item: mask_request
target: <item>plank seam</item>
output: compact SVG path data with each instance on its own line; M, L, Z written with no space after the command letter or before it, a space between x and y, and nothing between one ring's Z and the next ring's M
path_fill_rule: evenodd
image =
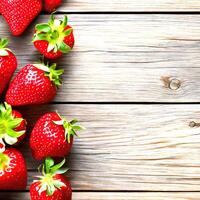
M70 11L66 12L62 11L58 11L54 14L60 15L58 14L78 14L82 15L92 14L96 15L103 14L101 15L110 14L116 14L116 15L120 14L125 15L132 14L145 15L160 14L167 15L171 14L178 15L176 14L189 15L200 15L200 11ZM40 15L45 15L49 16L50 14L42 12L41 11Z
M83 104L88 105L90 104L93 105L97 104L102 105L138 105L136 104L141 105L170 105L191 105L195 104L196 105L200 105L200 102L144 102L140 101L142 102L53 102L49 104L53 105L51 104L55 105L60 104L60 105L67 104L74 104L79 105Z

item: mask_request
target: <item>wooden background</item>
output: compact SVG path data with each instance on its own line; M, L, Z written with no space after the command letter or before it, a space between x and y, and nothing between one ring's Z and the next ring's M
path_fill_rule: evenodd
M65 0L63 5L56 14L60 19L65 13L69 14L70 24L75 28L76 46L72 52L58 61L58 67L66 69L63 78L64 83L55 100L51 104L41 106L20 108L29 123L29 132L40 115L51 110L57 110L63 115L70 119L76 116L87 129L80 134L80 138L76 138L72 153L68 159L68 164L71 169L68 174L73 186L73 200L167 200L171 199L180 200L200 200L200 125L192 126L191 121L200 122L200 86L200 0L194 0L104 0ZM0 16L0 36L10 37L10 48L14 50L19 60L19 69L26 64L38 61L40 55L35 51L31 41L34 25L38 22L46 21L49 16L42 13L23 36L17 39L10 35L7 26ZM20 148L26 158L29 171L29 183L26 191L14 192L0 192L0 200L22 200L29 199L28 189L30 184L37 173L36 169L39 163L33 160L29 151L28 139Z

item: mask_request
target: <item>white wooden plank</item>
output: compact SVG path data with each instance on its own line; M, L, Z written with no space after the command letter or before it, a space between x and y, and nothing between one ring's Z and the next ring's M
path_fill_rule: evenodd
M70 54L58 60L59 66L65 69L65 73L63 77L63 86L59 91L55 102L120 102L199 102L200 98L200 87L198 87L200 70L199 43L200 30L199 25L200 15L69 15L70 21L74 27L76 39L76 47ZM26 34L21 38L11 38L11 47L16 52L19 62L20 67L28 63L37 61L40 57L30 42L33 29L33 25ZM167 87L163 80L167 80L167 76L180 81L180 86L176 91ZM4 23L0 23L0 36L8 36L8 31ZM48 20L44 16L37 18L40 22Z
M71 11L75 12L96 11L127 11L131 12L132 11L139 12L166 11L199 11L200 9L200 2L197 0L155 0L151 1L147 0L139 0L141 1L135 0L110 0L109 2L105 0L98 0L94 1L90 0L64 0L62 6L57 10L65 12Z
M73 195L73 200L142 200L191 200L196 200L200 199L200 193L196 192L195 193L189 192L180 193L176 192L171 193L167 192L163 193L159 192L158 193L148 192L127 193L117 192L118 193L110 192L74 192ZM1 199L12 200L22 200L29 199L29 193L27 192L21 193L23 192L11 192L9 193L0 193L0 197Z
M80 134L80 138L76 138L72 153L68 159L70 170L69 174L74 190L102 190L115 191L119 190L136 191L142 190L153 191L200 191L200 156L199 152L200 148L200 128L196 127L192 129L189 125L190 121L200 122L200 105L116 105L95 105L90 104L82 105L66 104L68 105L54 105L42 106L35 108L25 108L25 112L29 122L34 123L35 119L43 113L49 111L56 110L69 119L76 117L88 129ZM37 168L38 163L34 162L28 152L28 148L25 144L22 151L27 159L29 168L32 171L29 175L29 182L36 173L32 170Z

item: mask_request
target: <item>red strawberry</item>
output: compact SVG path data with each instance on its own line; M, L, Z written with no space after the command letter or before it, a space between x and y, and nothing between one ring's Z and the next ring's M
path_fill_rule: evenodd
M36 25L35 29L35 33L33 39L34 46L35 46L37 50L47 58L51 59L55 59L63 55L63 53L68 53L73 48L74 44L74 40L73 31L71 27L67 25L68 20L66 15L63 20L56 20L52 14L50 20L47 24L40 24Z
M53 159L49 158L47 158L44 165L42 166L43 170L42 172L43 176L39 176L37 177L41 179L33 182L30 187L30 192L31 200L71 200L72 198L72 191L70 183L65 177L66 176L60 175L64 173L69 169L60 169L64 164L65 163L65 159L60 163L56 165L54 165L54 163Z
M3 16L7 22L13 35L17 36L22 34L24 31L28 26L35 18L40 12L42 9L42 4L41 0L10 0L12 1L5 0L1 0L1 5L0 9Z
M13 148L8 148L2 153L0 153L0 190L22 190L26 189L27 181L27 170L25 161L21 153L17 150Z
M51 12L55 11L55 9L59 7L61 5L62 1L63 0L44 0L44 10L50 13L53 13Z
M26 122L22 117L22 116L18 111L14 110L12 110L12 107L8 104L5 101L4 105L2 104L0 104L0 152L4 152L5 150L5 143L10 145L17 144L22 141L25 136L26 128Z
M0 95L3 92L11 78L13 74L17 67L17 61L15 55L11 52L12 51L6 48L6 47L8 43L8 40L6 39L0 39Z
M50 67L43 64L29 64L22 68L11 83L6 94L6 101L13 106L29 105L36 104L41 104L50 102L54 97L55 97L57 88L56 87L61 85L61 81L59 77L64 71L62 70L56 70L56 64L52 64Z
M70 151L73 143L73 136L77 134L76 133L75 131L80 130L83 128L75 123L79 122L77 120L73 120L69 122L65 119L60 117L59 113L54 112L50 112L42 116L37 122L31 134L30 139L30 146L32 150L33 157L38 160L41 160L48 156L55 157L63 157L69 154Z

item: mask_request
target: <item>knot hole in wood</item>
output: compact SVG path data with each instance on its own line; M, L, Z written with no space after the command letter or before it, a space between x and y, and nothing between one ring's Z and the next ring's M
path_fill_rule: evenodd
M194 122L196 121L191 121L189 124L189 125L191 128L196 127L200 127L200 123Z
M172 77L166 76L168 77L164 76L166 77L161 77L162 82L163 80L164 86L165 87L172 90L178 90L179 89L181 85L181 81L179 79Z

